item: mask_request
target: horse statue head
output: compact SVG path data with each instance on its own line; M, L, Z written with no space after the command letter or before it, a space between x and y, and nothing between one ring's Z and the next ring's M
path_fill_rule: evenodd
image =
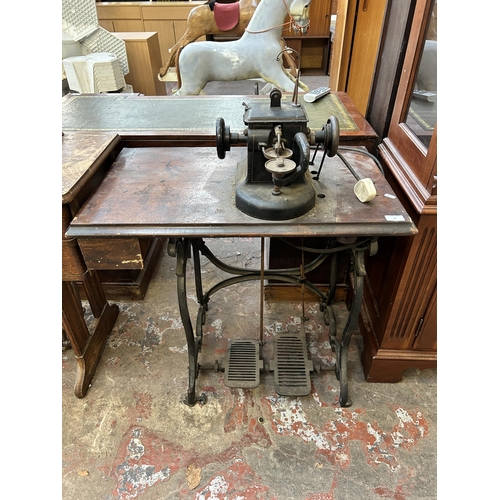
M309 27L310 23L309 16L309 8L311 1L309 0L292 0L290 7L288 9L291 21L291 28L294 33L299 34L307 34ZM284 2L287 0L283 0Z

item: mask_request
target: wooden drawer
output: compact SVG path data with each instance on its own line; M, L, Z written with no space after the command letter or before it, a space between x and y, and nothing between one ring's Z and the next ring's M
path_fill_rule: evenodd
M79 245L88 269L95 270L141 269L144 267L144 259L150 240L142 240L135 238L117 238L115 239L78 239Z

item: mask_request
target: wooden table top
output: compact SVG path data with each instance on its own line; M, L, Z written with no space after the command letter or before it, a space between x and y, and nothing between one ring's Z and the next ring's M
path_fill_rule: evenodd
M62 100L62 124L63 132L115 132L128 141L149 138L166 141L183 139L182 145L211 145L215 140L215 125L217 117L222 117L233 132L242 132L246 127L243 121L244 103L250 104L256 100L270 100L268 95L233 96L215 96L211 95L193 96L139 96L135 94L68 94ZM309 127L313 130L320 130L332 114L338 117L340 128L340 142L361 144L369 147L378 141L378 136L344 92L334 92L313 103L306 103L303 99L303 94L299 94L299 102L303 105L309 120ZM282 102L291 101L292 95L284 92Z
M265 221L248 216L236 208L234 196L236 164L247 155L246 147L233 148L222 161L218 158L215 147L185 148L144 147L122 149L107 175L73 220L67 233L69 237L149 237L160 236L183 237L328 236L353 236L413 235L417 232L415 226L372 159L358 152L344 151L343 153L360 177L369 177L374 181L378 194L372 201L362 204L356 197L353 190L356 180L338 157L326 158L319 181L313 181L318 195L315 208L303 216L285 221ZM318 155L311 170L319 167L320 159Z
M62 137L62 203L66 204L71 202L100 166L102 163L117 146L120 141L120 136L112 132L102 132L98 133L65 133Z

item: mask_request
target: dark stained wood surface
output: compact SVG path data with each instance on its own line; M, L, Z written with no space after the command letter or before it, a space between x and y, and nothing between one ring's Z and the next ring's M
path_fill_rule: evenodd
M247 216L236 208L234 198L234 180L237 162L246 156L246 148L233 148L223 160L218 159L215 148L151 148L123 148L110 171L97 190L87 201L72 222L66 235L77 238L96 237L143 237L160 236L183 237L294 236L331 236L354 235L358 236L409 235L416 233L415 226L372 160L360 153L343 152L361 177L371 177L379 193L375 199L365 204L358 201L353 191L355 179L339 158L326 158L319 182L314 180L316 191L323 196L317 198L316 206L306 215L288 221L266 221ZM318 169L320 160L317 156L316 164ZM286 188L280 196L286 196Z
M100 167L102 163L116 147L120 141L119 135L114 132L86 133L65 132L62 138L62 204L70 203Z

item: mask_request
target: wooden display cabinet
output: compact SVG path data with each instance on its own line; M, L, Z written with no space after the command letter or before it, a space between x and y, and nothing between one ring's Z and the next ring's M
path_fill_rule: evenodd
M437 0L404 0L409 15L408 29L388 23L379 58L379 65L369 108L370 116L383 128L385 121L389 123L387 135L379 146L379 154L386 172L386 177L418 228L418 234L411 238L392 238L380 240L379 252L368 260L364 307L362 313L361 329L364 339L362 361L367 382L398 382L407 368L433 368L437 366L437 114L437 89L429 93L432 100L422 102L422 96L416 90L425 90L421 85L423 71L433 70L435 83L436 66L428 65L428 48L437 48L437 31L435 27ZM390 98L392 91L387 89L387 71L390 67L396 78L393 103ZM400 50L406 45L405 58L398 62ZM402 9L402 3L393 2L393 9ZM391 20L391 10L385 19ZM387 111L387 120L382 112ZM424 121L422 108L426 112Z

